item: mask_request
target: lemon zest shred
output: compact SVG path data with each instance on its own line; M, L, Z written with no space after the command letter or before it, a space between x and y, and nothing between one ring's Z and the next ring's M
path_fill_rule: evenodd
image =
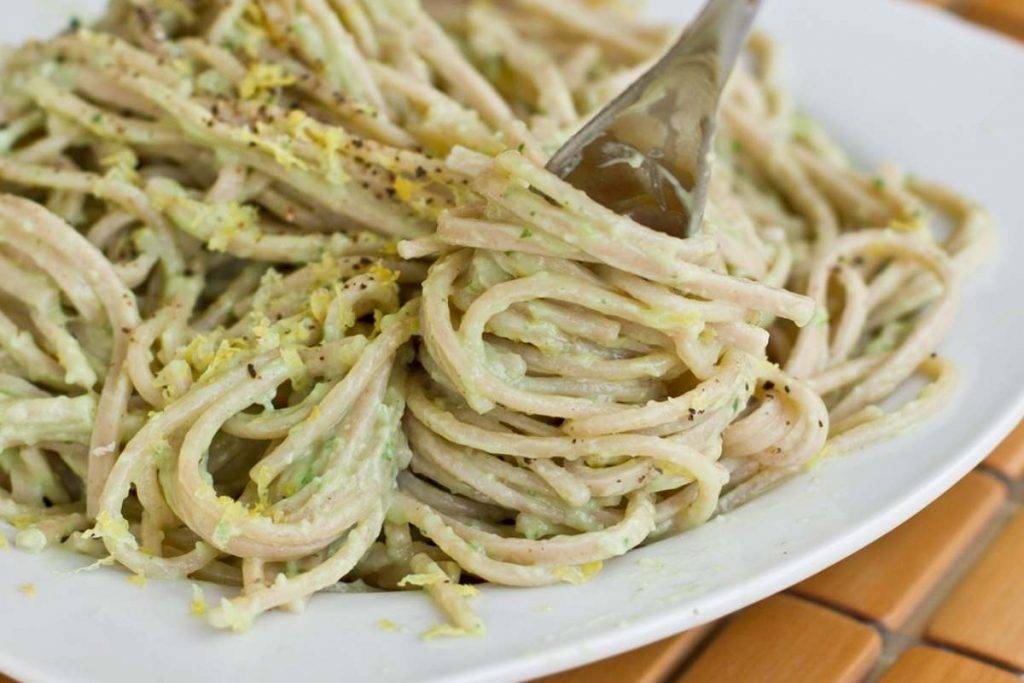
M370 275L384 284L390 284L398 281L400 275L397 271L387 268L382 262L378 261L369 268L368 272Z
M449 581L447 575L440 573L422 573L420 574L409 574L402 578L398 583L398 587L412 586L425 587L445 583Z
M257 62L250 66L248 71L238 85L238 91L241 98L246 100L253 99L262 94L283 87L290 86L297 82L297 77L293 74L287 73L281 64L273 64Z
M400 632L403 630L401 626L391 620L383 618L377 621L377 626L381 629L390 632Z
M305 171L310 169L308 164L278 142L270 139L266 136L246 130L239 130L236 135L238 141L249 147L261 150L272 155L278 163L286 168L292 168Z
M264 464L260 464L252 471L252 478L257 487L258 496L261 502L266 501L267 490L272 479L272 473L269 467Z
M221 515L213 531L212 539L217 546L223 547L239 533L237 523L253 518L257 516L243 503L227 496L221 496L216 500L221 511Z
M252 626L253 616L245 610L226 598L222 598L218 608L209 612L208 616L208 620L211 625L217 628L228 628L237 633L247 631Z
M128 521L122 517L113 518L106 510L102 510L97 516L95 526L82 534L82 538L89 539L93 538L97 539L108 538L120 544L124 544L133 549L138 549L136 538L131 534Z
M330 305L333 298L332 294L327 289L318 289L310 295L309 304L310 311L312 315L318 322L323 323L327 317Z
M8 521L15 529L22 530L27 528L39 520L39 515L27 514L19 514L11 517Z
M462 597L475 597L479 595L479 590L475 586L467 584L452 584L458 594Z
M206 615L208 611L208 607L203 590L198 584L192 583L192 598L190 602L189 609L191 615L201 617Z
M561 580L574 585L579 585L585 583L595 576L603 568L603 562L598 561L577 565L565 565L556 567L554 570L555 575Z
M918 211L908 216L901 216L890 221L889 228L902 232L913 232L924 229L926 225L923 214Z

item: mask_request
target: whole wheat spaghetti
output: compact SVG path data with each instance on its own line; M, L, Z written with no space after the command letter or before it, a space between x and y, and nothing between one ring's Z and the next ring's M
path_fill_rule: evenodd
M646 25L612 0L478 2L398 0L114 0L102 20L4 55L0 101L0 516L18 528L19 546L64 545L149 578L207 580L239 588L205 614L212 625L240 630L271 608L298 609L316 592L422 588L449 621L428 635L479 633L484 629L468 603L480 581L519 586L585 582L608 560L731 509L828 455L861 448L938 412L954 390L954 369L934 353L954 320L963 280L985 255L987 214L953 192L886 167L876 174L861 173L779 87L772 43L756 37L726 96L705 224L687 240L666 236L607 209L543 169L543 162L594 112L645 69L671 41L673 31ZM917 397L894 401L893 395L913 375L928 381Z

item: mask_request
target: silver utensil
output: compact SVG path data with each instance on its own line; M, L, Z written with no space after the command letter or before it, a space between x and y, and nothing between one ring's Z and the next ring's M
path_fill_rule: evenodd
M547 168L611 209L668 234L683 238L698 232L706 203L718 107L722 92L733 69L762 0L709 0L693 23L657 63L584 126L548 161Z

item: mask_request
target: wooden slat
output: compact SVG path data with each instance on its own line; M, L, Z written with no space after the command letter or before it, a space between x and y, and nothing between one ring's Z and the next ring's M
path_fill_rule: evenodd
M903 653L892 667L880 679L881 683L931 683L939 681L943 683L1018 683L1019 679L1005 670L947 651L935 647L918 646L910 649Z
M709 625L694 629L610 659L537 680L534 683L660 683L673 673L706 636L713 626Z
M1009 523L967 576L957 587L936 613L927 631L929 637L935 641L1019 669L1024 669L1024 514L1018 514Z
M957 5L956 10L967 19L990 27L1024 40L1024 3L1020 0L964 0Z
M786 681L842 683L858 681L864 677L877 660L881 647L881 637L874 629L851 618L793 596L777 595L749 608L733 618L680 678L680 683L694 683L732 681Z
M923 601L964 549L992 518L1005 498L1005 486L988 474L971 473L935 502L910 520L858 553L795 586L794 592L826 602L849 612L878 622L894 630L904 625L917 605Z
M989 455L985 462L986 466L1012 479L1024 478L1024 425L1020 425Z

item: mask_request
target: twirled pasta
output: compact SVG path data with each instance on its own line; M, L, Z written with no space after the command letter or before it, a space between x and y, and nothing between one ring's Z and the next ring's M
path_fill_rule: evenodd
M24 46L4 56L0 110L0 517L16 525L22 548L63 544L154 579L194 577L242 588L206 613L214 626L242 629L270 608L299 609L315 591L424 588L451 622L427 635L478 633L484 628L466 601L480 580L520 587L587 580L606 560L732 509L831 453L844 453L890 435L938 411L955 387L955 371L933 353L952 324L964 279L984 256L989 226L985 212L952 192L887 168L872 176L854 169L837 145L795 108L776 80L777 56L767 39L756 37L726 96L705 222L696 235L677 240L613 212L543 169L543 162L589 115L641 73L672 38L606 0L513 1L496 5L455 0L115 0L97 24ZM931 380L915 399L892 398L914 374ZM943 240L929 220L934 209L955 225Z

